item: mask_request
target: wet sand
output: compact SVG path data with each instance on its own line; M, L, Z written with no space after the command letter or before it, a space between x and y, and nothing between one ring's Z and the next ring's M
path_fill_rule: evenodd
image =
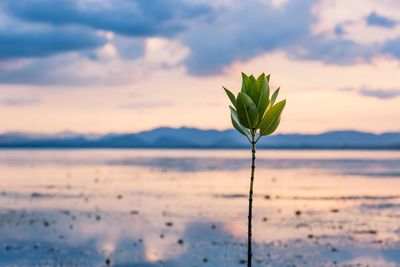
M0 266L123 266L146 267L160 266L177 267L206 266L221 267L246 266L247 201L249 168L249 151L131 150L59 150L47 151L1 150L0 158ZM254 226L255 266L400 266L400 152L368 151L259 151L257 158L255 187Z

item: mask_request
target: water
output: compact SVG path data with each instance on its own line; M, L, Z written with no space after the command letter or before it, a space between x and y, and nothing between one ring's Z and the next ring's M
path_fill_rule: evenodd
M122 266L145 267L165 266L170 267L198 267L202 266L225 267L246 266L247 198L250 168L250 151L218 150L0 150L0 266ZM257 151L254 210L254 266L400 266L400 151Z

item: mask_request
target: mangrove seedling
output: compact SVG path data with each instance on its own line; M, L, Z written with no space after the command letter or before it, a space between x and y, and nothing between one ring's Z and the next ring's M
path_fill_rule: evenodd
M279 87L270 97L270 85L269 87L270 76L263 73L256 78L252 75L248 76L242 72L242 85L241 90L236 97L231 91L223 87L233 106L229 106L231 113L231 121L235 129L247 138L251 145L252 153L250 184L248 214L248 240L247 263L248 267L252 267L252 215L253 193L253 188L255 168L256 150L256 145L261 137L270 135L276 131L280 123L281 115L286 103L286 99L275 104L279 91Z

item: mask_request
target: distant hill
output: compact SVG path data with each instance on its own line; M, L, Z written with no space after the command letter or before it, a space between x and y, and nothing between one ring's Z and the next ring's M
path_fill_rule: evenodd
M234 130L226 130L222 131L214 130L205 130L193 128L173 128L163 127L137 133L116 134L96 135L97 136L78 134L69 132L51 135L43 135L23 133L11 133L0 134L0 148L110 148L209 148L213 149L222 148L247 148L249 145L246 139ZM333 131L320 134L278 134L261 139L257 146L261 148L292 149L400 149L400 132L376 134L354 131Z

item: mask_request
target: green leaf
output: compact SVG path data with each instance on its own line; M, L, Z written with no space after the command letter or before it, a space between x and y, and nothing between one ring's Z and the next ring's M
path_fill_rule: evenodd
M246 74L242 72L242 85L241 92L246 94L247 92L247 88L250 88L250 79Z
M236 107L236 99L234 95L231 91L224 87L223 88L228 96L230 100L234 107Z
M252 74L249 78L249 86L246 86L246 93L253 101L256 105L258 104L261 90L260 89L257 84L257 81L253 75Z
M278 119L274 121L271 125L269 130L264 132L263 133L262 135L264 136L273 134L276 130L278 127L280 123L281 117L278 117Z
M267 79L264 74L262 78L261 74L260 76L257 80L257 81L260 85L261 90L257 106L258 107L259 117L261 120L263 117L266 109L267 109L269 102L269 95L270 93L269 84ZM259 81L261 76L262 80L263 81Z
M272 134L278 127L279 126L281 114L286 104L286 100L283 100L274 105L266 112L264 117L259 127L260 129L260 135L263 136Z
M265 77L265 73L263 73L260 75L259 76L256 81L256 83L258 90L262 91L261 90Z
M249 129L254 129L258 123L259 116L257 107L251 98L247 95L243 93L239 93L236 101L238 118L240 123L245 127Z
M271 97L271 99L269 103L269 105L268 105L266 110L268 110L274 105L276 100L279 93L280 88L279 88L276 90L275 91Z
M279 93L280 87L273 93L273 94L271 98L271 104L272 106L275 102Z
M249 135L249 130L247 130L244 126L240 124L238 117L237 112L232 106L228 106L230 107L231 115L231 119L233 127L242 134L250 138Z

